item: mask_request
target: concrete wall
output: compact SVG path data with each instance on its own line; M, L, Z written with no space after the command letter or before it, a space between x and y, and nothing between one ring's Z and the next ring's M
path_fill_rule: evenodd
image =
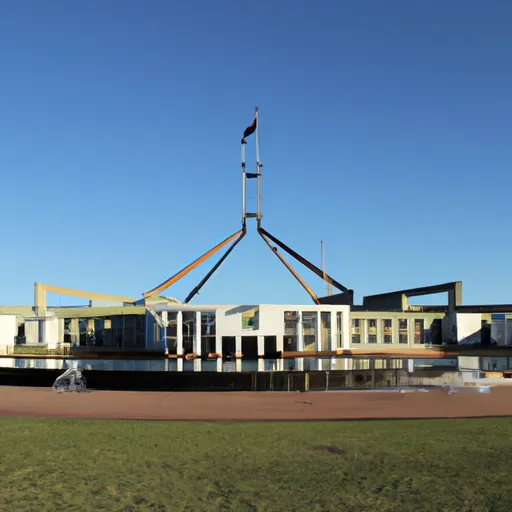
M456 313L457 321L457 330L458 338L457 340L459 344L465 344L480 343L481 339L482 315L477 313Z
M480 343L481 339L482 318L482 314L478 313L451 313L446 315L443 321L443 340L447 343L467 344Z
M15 337L17 334L17 320L16 315L0 315L0 354L6 354L12 349L14 345Z
M42 343L46 344L48 349L55 349L59 343L62 343L63 339L63 320L56 318L49 318L41 322L41 326L43 330L43 336Z
M40 320L25 319L25 332L26 344L39 344L41 340L40 339Z

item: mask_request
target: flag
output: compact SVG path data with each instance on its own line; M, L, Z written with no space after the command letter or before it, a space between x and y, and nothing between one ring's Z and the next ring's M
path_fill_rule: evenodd
M252 124L246 128L243 134L243 137L241 141L242 144L246 144L246 138L255 132L257 127L258 109L256 108L254 120Z

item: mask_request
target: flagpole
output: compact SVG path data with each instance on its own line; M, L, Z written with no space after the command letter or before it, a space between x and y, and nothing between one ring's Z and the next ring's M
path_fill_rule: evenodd
M256 155L256 162L257 184L257 227L260 228L261 224L261 179L261 169L259 147L259 128L258 107L255 107L256 131L255 135Z

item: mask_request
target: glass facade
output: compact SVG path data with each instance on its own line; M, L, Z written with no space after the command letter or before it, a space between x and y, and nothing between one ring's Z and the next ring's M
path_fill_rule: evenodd
M107 318L83 318L78 321L79 333L79 346L92 346L118 348L145 348L145 339L146 319L144 315L117 315Z

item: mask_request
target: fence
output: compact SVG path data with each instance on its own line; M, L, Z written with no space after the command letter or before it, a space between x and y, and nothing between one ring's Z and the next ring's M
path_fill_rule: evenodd
M463 384L462 373L457 371L437 370L426 370L409 373L404 370L392 369L390 370L338 370L303 372L291 371L261 372L188 372L166 371L120 371L84 370L89 389L149 391L251 391L285 392L326 391L357 389L388 389L413 386L458 386ZM57 370L26 368L0 368L0 385L38 386L42 387L51 386L56 378L62 374L62 370Z

